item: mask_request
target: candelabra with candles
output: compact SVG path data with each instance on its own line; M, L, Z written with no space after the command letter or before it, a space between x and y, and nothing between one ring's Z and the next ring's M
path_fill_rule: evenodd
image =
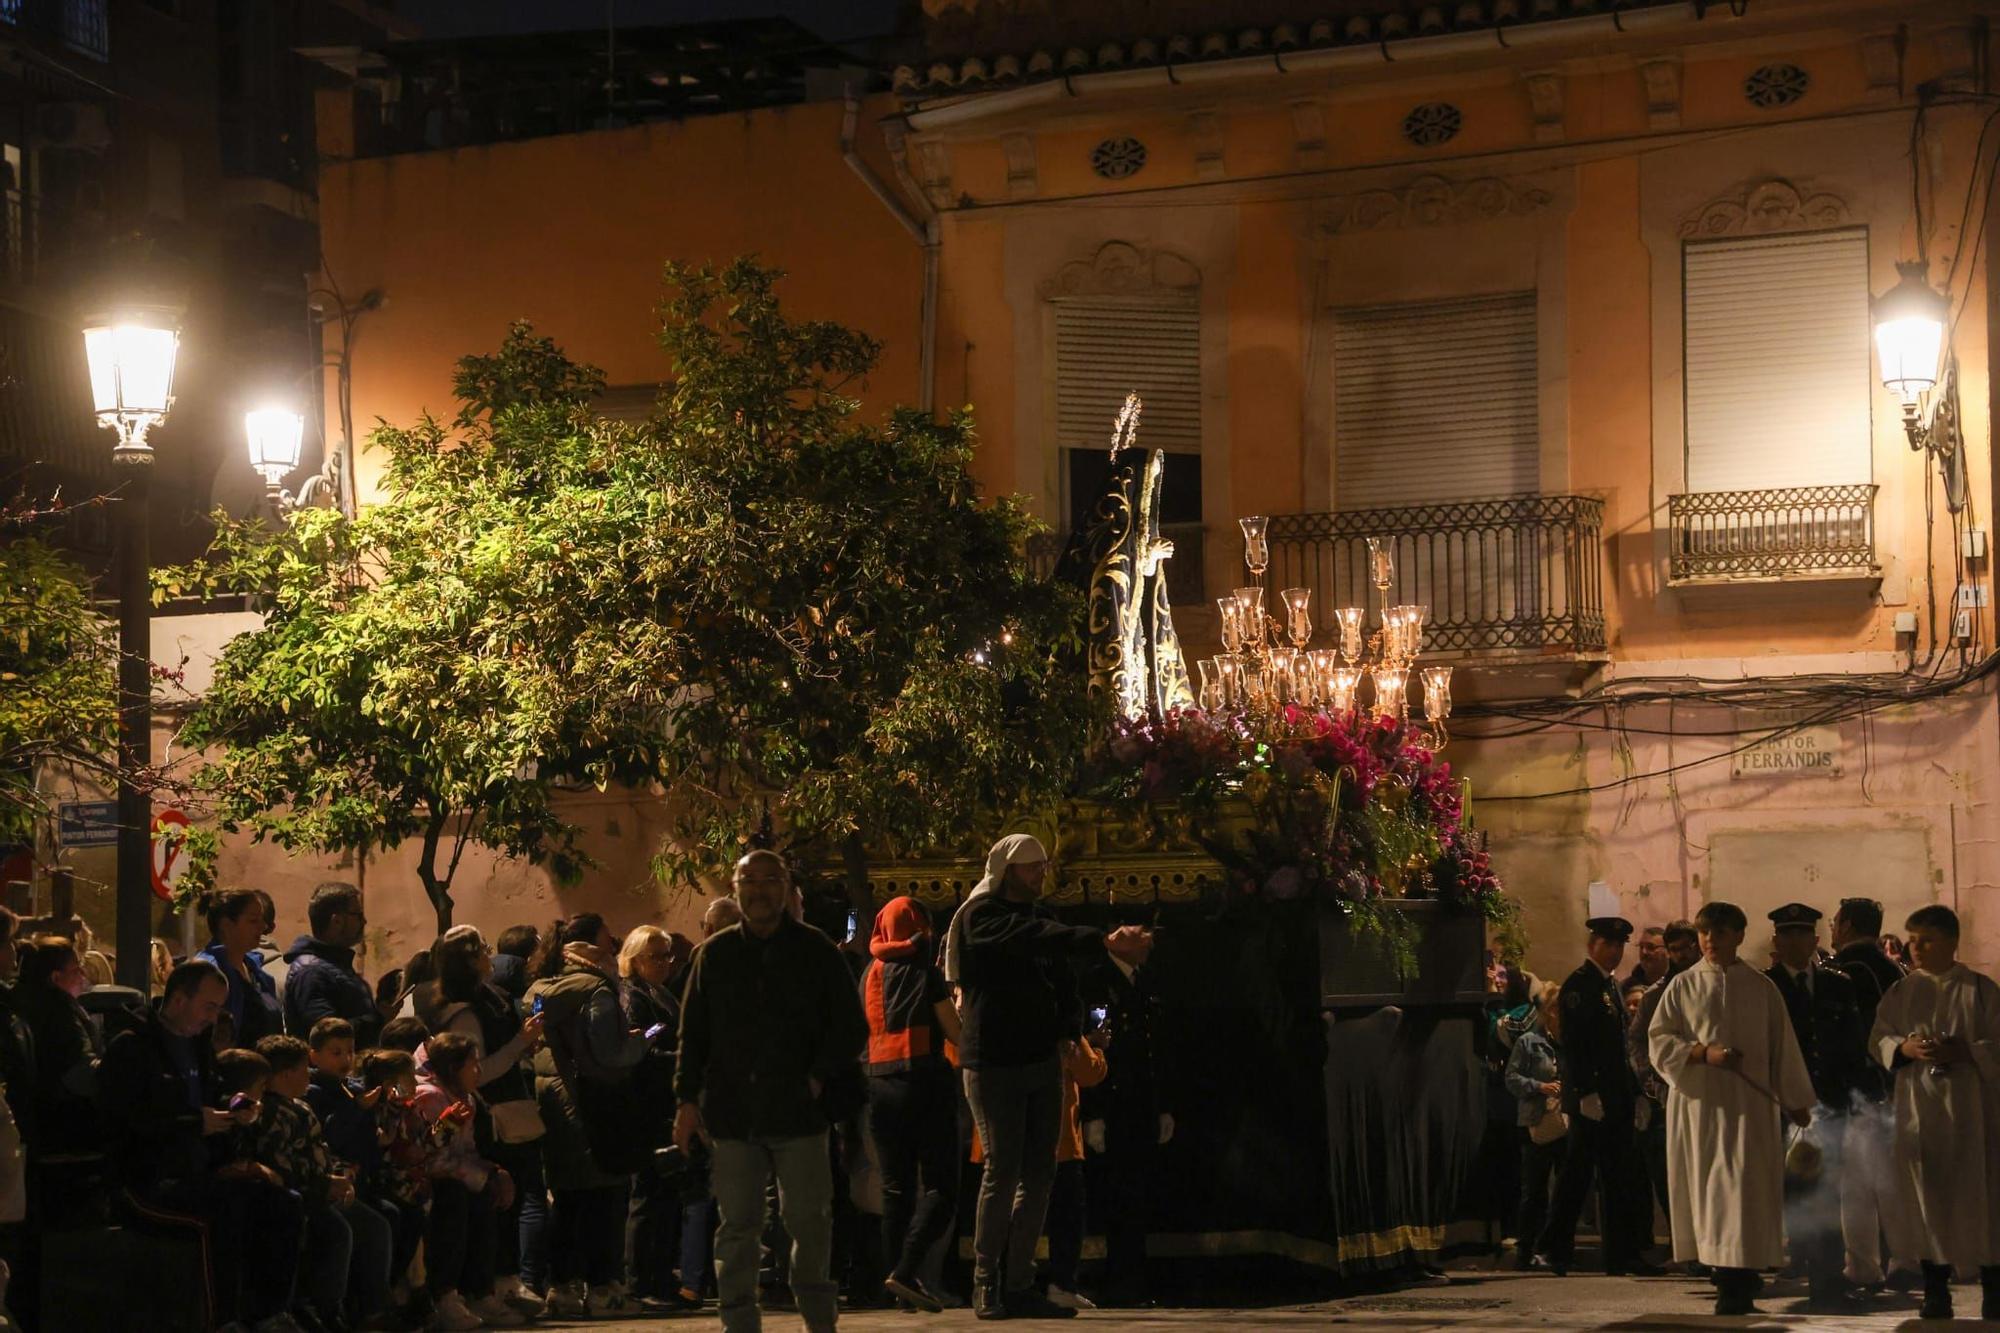
M1198 662L1201 706L1208 712L1239 711L1254 717L1271 717L1288 705L1320 709L1340 716L1358 711L1363 681L1370 685L1372 715L1406 721L1410 678L1421 650L1427 607L1388 604L1394 576L1394 556L1387 539L1368 537L1369 575L1381 609L1377 629L1369 633L1367 607L1343 607L1334 612L1338 628L1337 647L1313 648L1312 593L1307 587L1282 590L1282 622L1266 610L1264 580L1270 559L1265 516L1241 518L1250 583L1217 600L1223 652ZM1451 709L1449 665L1430 665L1418 670L1430 745L1441 749L1447 738L1445 723Z

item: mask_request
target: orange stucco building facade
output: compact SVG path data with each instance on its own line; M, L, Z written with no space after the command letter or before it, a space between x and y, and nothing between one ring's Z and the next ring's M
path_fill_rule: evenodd
M381 291L351 350L357 423L447 409L451 363L525 317L609 375L607 410L630 410L665 373L652 339L660 262L757 254L785 269L792 308L866 329L886 345L864 401L975 408L980 481L1066 526L1094 405L1133 386L1159 394L1158 438L1200 479L1182 514L1182 634L1197 655L1215 651L1214 596L1241 582L1237 517L1300 515L1295 552L1324 609L1349 592L1338 551L1368 530L1404 540L1466 698L1503 710L1460 727L1453 751L1502 874L1527 907L1531 965L1548 974L1576 951L1589 883L1607 884L1636 921L1655 925L1723 896L1752 909L1866 893L1902 911L1943 900L1967 916L1975 961L2000 964L2000 723L1991 679L1972 670L1995 643L1987 547L1996 500L1991 443L1991 142L1980 148L1996 4L1983 0L1767 0L1747 6L1476 3L1294 25L1070 44L1053 32L999 44L972 0L931 0L933 58L897 72L895 91L866 99L328 165L319 184L328 273L347 294ZM1868 353L1866 299L1891 289L1922 228L1930 283L1951 291L1965 501L1953 511ZM561 894L533 868L486 862L461 873L463 918L494 927L589 903L615 918L684 920L699 900L647 877L650 797L599 798L603 869ZM426 913L394 855L365 870L385 950L408 952ZM1925 675L1961 686L1814 724L1810 691L1837 677L1891 689ZM231 847L223 876L304 885L323 876L263 848ZM1765 368L1741 330L1762 320L1804 360ZM1173 383L1114 384L1122 368L1172 364ZM1512 469L1506 491L1470 490L1496 458ZM1794 495L1826 486L1847 497L1827 512ZM365 450L356 466L365 501L376 471ZM1457 531L1500 544L1472 557Z

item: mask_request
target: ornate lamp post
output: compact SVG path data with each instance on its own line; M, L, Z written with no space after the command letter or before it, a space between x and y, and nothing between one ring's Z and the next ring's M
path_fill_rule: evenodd
M1885 387L1899 394L1906 436L1912 451L1927 452L1937 460L1950 510L1958 513L1966 503L1966 479L1961 447L1955 357L1949 344L1950 300L1928 284L1928 260L1898 263L1899 283L1873 302L1872 316L1880 374Z
M113 455L122 475L120 487L126 511L119 529L115 566L120 634L118 749L119 755L116 923L117 976L120 983L146 993L150 967L152 844L151 796L140 784L140 774L151 765L151 689L148 507L153 453L146 436L170 411L179 334L178 312L167 307L123 307L87 321L84 335L95 413L100 423L118 432Z

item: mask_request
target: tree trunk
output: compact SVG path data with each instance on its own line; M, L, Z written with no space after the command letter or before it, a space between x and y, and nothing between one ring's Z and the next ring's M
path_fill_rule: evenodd
M448 813L434 806L425 830L422 852L418 867L418 875L436 915L437 931L440 936L451 928L454 903L449 892L449 882L439 878L435 867L443 832L448 822Z
M868 880L869 864L865 845L859 833L850 833L842 840L841 849L845 886L850 903L855 910L857 925L857 937L864 941L870 939L877 908Z

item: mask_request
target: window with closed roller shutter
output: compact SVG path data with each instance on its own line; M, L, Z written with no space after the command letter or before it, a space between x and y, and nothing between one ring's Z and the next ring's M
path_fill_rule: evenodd
M1055 324L1057 444L1063 452L1063 511L1073 524L1086 523L1109 478L1108 450L1113 426L1128 393L1138 391L1144 403L1137 438L1140 448L1158 448L1189 457L1168 461L1162 496L1161 531L1177 548L1167 571L1171 598L1184 604L1202 599L1203 517L1201 509L1201 387L1199 306L1195 293L1074 297L1052 300Z
M1868 483L1871 478L1871 365L1867 230L1845 230L1691 243L1684 247L1686 479L1690 494Z
M1341 310L1334 318L1335 506L1344 511L1533 493L1539 489L1538 367L1535 293L1523 293Z

